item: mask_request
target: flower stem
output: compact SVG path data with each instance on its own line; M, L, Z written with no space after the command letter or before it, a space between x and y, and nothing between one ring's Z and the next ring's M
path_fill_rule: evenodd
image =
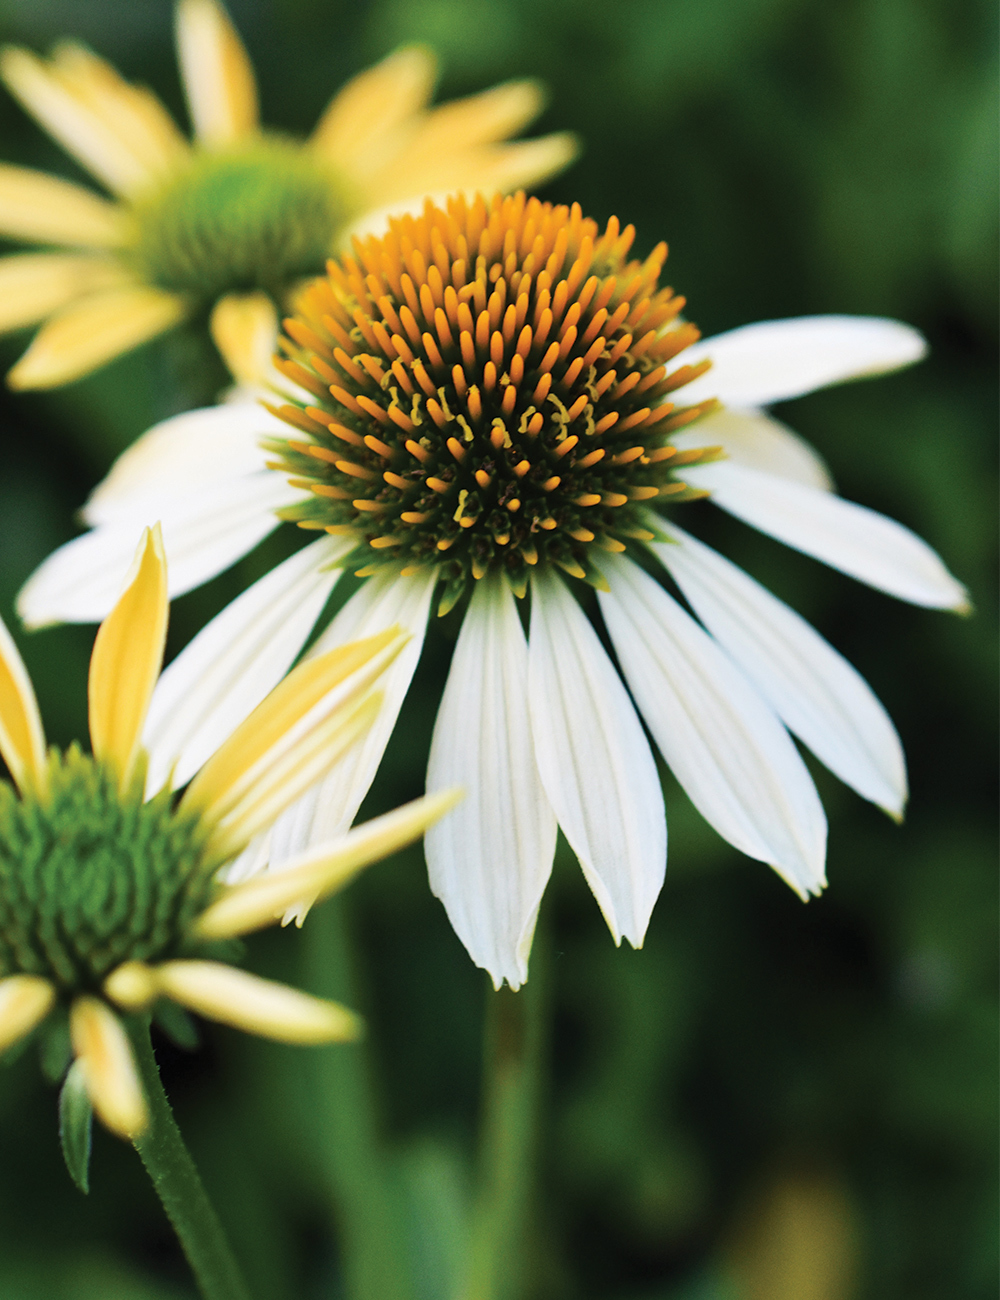
M146 1022L133 1022L131 1037L149 1108L150 1120L147 1130L133 1141L180 1242L205 1300L249 1300L250 1294L221 1225L178 1128L162 1085Z
M352 1044L313 1049L312 1057L317 1083L315 1126L339 1220L341 1255L346 1296L351 1300L414 1300L415 1288L409 1264L404 1193L387 1158L373 1092L370 1062L363 1046ZM307 988L321 996L329 997L356 1006L344 901L333 897L312 911L303 929Z
M484 1049L483 1108L477 1196L472 1216L468 1281L462 1300L520 1300L527 1280L525 1238L531 1203L540 1074L545 973L537 940L531 980L517 993L505 988L487 993Z

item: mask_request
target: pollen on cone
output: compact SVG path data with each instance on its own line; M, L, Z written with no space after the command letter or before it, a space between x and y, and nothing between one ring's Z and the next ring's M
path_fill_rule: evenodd
M600 586L598 570L587 555L599 538L627 537L638 524L636 511L619 507L669 485L674 467L651 459L675 425L661 416L664 394L682 385L683 366L668 370L666 363L697 337L697 329L677 322L685 300L658 282L666 247L644 262L627 260L634 232L612 219L603 232L576 207L559 207L519 194L509 198L449 199L446 210L428 200L421 215L391 219L388 234L354 242L354 254L328 263L328 278L304 294L282 344L298 382L318 395L307 410L315 446L289 443L281 465L314 494L293 515L302 527L354 532L372 550L359 574L391 564L409 570L434 564L447 584L438 612L451 608L468 582L501 571L516 592L525 590L529 568L553 563ZM291 406L280 415L302 428L302 413ZM335 438L353 445L349 460L336 453ZM339 334L353 326L358 337L348 350ZM621 457L640 438L638 455Z

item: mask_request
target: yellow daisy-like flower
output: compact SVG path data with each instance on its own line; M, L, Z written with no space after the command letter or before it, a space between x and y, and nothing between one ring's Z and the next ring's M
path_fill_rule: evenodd
M51 1017L68 1017L75 1080L82 1084L96 1113L112 1131L132 1138L146 1129L147 1106L120 1011L144 1011L164 997L207 1017L286 1043L321 1043L356 1038L361 1022L344 1007L265 980L213 959L212 944L267 926L295 904L332 894L366 865L419 836L453 801L452 795L419 800L301 855L286 871L227 885L218 882L246 845L365 735L380 707L381 693L372 686L408 638L396 627L312 660L289 675L207 760L178 803L166 787L146 799L146 759L140 738L160 668L167 622L166 562L158 529L146 530L123 594L97 633L88 679L92 758L73 746L64 754L48 750L31 683L9 633L0 621L0 751L19 789L0 781L0 1053Z
M154 95L123 80L111 66L77 43L61 43L47 62L18 47L0 52L0 75L14 96L117 199L114 203L78 185L29 169L0 164L0 236L67 250L23 253L0 259L0 331L45 323L7 379L15 389L50 388L70 382L234 294L264 290L280 302L304 276L318 273L345 234L427 194L478 188L507 190L541 181L567 165L577 151L573 138L563 133L525 142L506 142L539 113L543 96L534 81L514 82L428 111L435 74L435 58L425 47L405 47L347 84L333 99L305 144L260 130L254 72L238 35L217 0L180 0L177 9L177 50L195 138L191 146Z

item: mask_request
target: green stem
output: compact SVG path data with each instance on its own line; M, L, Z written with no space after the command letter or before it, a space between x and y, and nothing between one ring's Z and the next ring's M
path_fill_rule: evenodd
M133 1141L186 1255L205 1300L249 1300L249 1293L227 1239L178 1128L163 1088L146 1024L133 1024L131 1035L135 1055L149 1106L150 1121L145 1133Z
M506 987L495 993L490 986L486 1006L483 1106L478 1187L471 1225L468 1281L462 1300L520 1300L527 1280L525 1238L533 1186L533 1172L540 1075L545 971L536 951L531 980L517 994Z
M373 1092L370 1062L363 1047L351 1044L312 1049L311 1056L317 1081L316 1116L317 1140L338 1214L341 1255L346 1295L352 1300L414 1300L414 1286L408 1260L403 1191L388 1163ZM307 988L319 995L357 1006L343 899L334 897L312 911L303 929Z

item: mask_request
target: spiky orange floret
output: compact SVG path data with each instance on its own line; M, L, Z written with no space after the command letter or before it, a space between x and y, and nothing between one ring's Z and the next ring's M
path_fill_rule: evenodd
M641 516L647 505L692 494L673 474L678 465L712 457L715 449L679 453L668 437L712 406L677 407L670 396L707 367L668 366L700 334L679 317L685 300L658 283L667 248L661 243L644 262L625 261L635 233L612 217L602 235L577 205L557 207L520 194L506 198L449 199L446 210L428 201L421 216L393 219L386 235L355 242L355 256L328 263L328 276L313 283L302 297L297 316L285 322L283 372L317 399L314 404L281 407L278 413L308 437L273 443L284 468L313 498L287 513L304 527L357 534L370 557L361 574L391 562L406 571L437 564L447 584L443 605L449 608L468 582L498 567L521 593L531 566L549 562L580 578L597 577L587 555L593 545L618 552L630 537L649 536Z

